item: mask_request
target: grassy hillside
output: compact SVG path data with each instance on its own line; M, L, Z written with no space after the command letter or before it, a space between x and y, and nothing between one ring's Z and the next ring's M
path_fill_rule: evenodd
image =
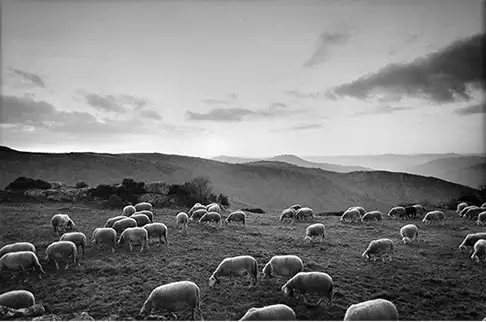
M435 203L446 201L465 195L473 195L478 192L470 188L435 179L405 174L379 171L367 172L337 173L318 169L304 168L282 163L266 161L247 164L228 164L205 159L163 154L106 154L84 153L53 154L0 151L0 185L4 187L19 176L33 177L48 180L62 181L68 184L72 184L79 180L85 180L91 186L103 183L119 183L124 178L132 178L138 181L165 181L169 183L182 183L198 176L208 176L213 183L215 192L227 195L234 204L259 207L269 210L280 210L291 201L306 204L319 212L340 210L343 204L360 204L366 207L388 208L401 202L414 202L425 200Z
M44 261L46 247L57 238L50 225L50 218L57 213L68 213L76 223L76 229L90 236L95 228L103 226L107 218L117 215L121 212L93 208L80 204L0 204L0 245L20 241L31 241L37 248L40 261L47 273L41 283L34 279L23 282L9 278L8 272L0 275L0 293L20 288L33 292L37 300L63 319L68 320L81 311L86 311L97 320L133 320L153 288L165 283L182 280L191 280L201 288L202 314L205 320L239 320L250 307L284 303L293 308L299 320L342 320L348 305L376 297L386 298L394 302L399 312L400 320L481 320L486 314L486 281L483 267L471 262L467 254L460 254L457 247L468 233L485 230L460 219L452 212L446 212L446 226L426 226L421 224L420 241L418 245L405 245L400 241L399 230L405 222L386 220L376 228L359 224L341 224L336 217L317 217L316 221L325 224L327 231L323 244L305 245L302 238L308 223L285 224L278 221L278 212L260 215L248 213L247 227L232 225L222 228L210 228L191 223L187 234L176 230L174 216L180 209L155 209L155 221L164 222L169 228L169 247L157 247L153 240L147 252L139 253L136 246L131 253L126 246L117 248L115 253L88 247L79 267L56 271L53 263ZM287 279L282 277L259 281L257 289L247 291L248 277L234 278L236 286L232 286L225 277L215 289L208 288L207 280L223 258L244 254L252 255L257 260L260 271L272 256L280 254L295 254L302 258L306 271L321 271L330 274L334 281L334 299L331 305L325 303L318 307L308 307L300 300L284 298L280 289ZM361 255L371 240L386 237L395 241L395 256L392 263L362 262ZM189 316L187 312L176 312L180 320L187 320ZM351 204L342 204L341 209Z

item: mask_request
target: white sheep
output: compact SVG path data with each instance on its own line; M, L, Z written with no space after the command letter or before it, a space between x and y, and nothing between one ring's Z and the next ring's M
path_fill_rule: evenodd
M165 310L175 315L173 311L180 309L182 305L188 307L192 312L192 319L195 320L197 312L201 319L202 319L200 307L200 289L196 284L190 281L178 281L159 286L152 290L139 313L140 316L151 313L153 311L161 311Z
M239 321L292 321L296 320L296 316L294 310L288 306L284 304L276 304L257 308L253 307L249 309L245 314Z
M162 238L164 238L167 247L168 245L168 239L167 234L168 236L168 230L166 225L162 223L156 222L155 223L151 223L144 226L143 228L147 230L148 236L149 239L153 237L159 237L159 246L163 243Z
M118 244L123 244L125 240L128 241L130 251L132 251L133 247L132 246L132 242L137 242L141 244L142 246L140 250L141 253L144 249L148 250L149 249L148 242L148 231L141 227L131 227L126 229L125 229L120 236L118 240Z
M387 300L383 299L374 299L354 304L349 306L346 312L344 317L344 321L398 321L398 312L396 306L391 302Z
M203 205L199 203L197 203L189 210L188 214L189 216L193 216L192 215L195 211L203 209L207 211L206 206Z
M85 250L86 245L87 247L87 239L85 235L81 232L68 232L70 233L65 233L60 237L60 241L69 241L73 242L78 248L79 246L83 253L81 258L84 258Z
M209 287L213 288L216 283L219 284L221 276L229 276L231 282L233 276L242 276L248 274L250 280L250 284L249 288L257 285L258 279L258 268L257 261L251 256L244 255L240 256L225 258L218 266L209 279Z
M279 219L281 221L285 221L283 220L289 219L293 221L295 217L296 210L295 210L292 208L287 208L283 210Z
M97 228L93 231L92 238L93 238L92 243L94 245L99 249L102 244L110 246L112 249L112 253L114 253L115 252L117 233L114 228L105 227L107 228Z
M471 259L477 261L475 262L479 262L480 261L480 257L483 257L483 261L485 261L486 263L486 240L482 239L476 242L473 247L474 251L471 257Z
M382 214L380 211L376 210L375 211L371 211L366 213L361 217L361 221L364 222L375 220L378 222L382 221Z
M122 219L124 219L128 217L121 215L123 216L118 216L110 218L107 220L104 227L106 228L110 228L113 227L114 223Z
M137 227L137 221L134 219L130 217L128 217L117 221L113 224L112 228L116 231L117 235L119 235L127 228L133 227Z
M380 255L383 262L385 262L384 254L385 256L386 254L391 262L392 258L394 249L394 244L392 240L387 238L381 238L383 239L372 240L369 245L367 249L363 252L362 257L364 259L370 260L370 255ZM373 259L376 260L376 257Z
M68 228L71 229L76 226L75 225L73 220L66 214L55 214L51 219L51 223L53 227L55 234L56 232L59 237L59 233L64 231Z
M46 274L42 267L35 253L28 251L17 251L7 253L0 258L0 274L5 268L11 271L18 271L25 272L28 268L33 268L37 273L38 278L41 278L41 274Z
M425 214L425 210L422 205L416 204L417 205L413 205L413 206L416 210L417 215L423 216Z
M272 257L269 261L264 267L262 271L262 278L272 277L272 275L280 275L288 277L292 277L298 273L303 271L304 267L302 260L298 256L294 255L277 255Z
M360 214L358 210L356 209L348 209L350 210L346 210L340 218L341 223L342 222L345 222L349 220L351 222L358 222L360 219Z
M354 209L358 210L359 214L360 217L365 216L363 215L367 212L366 211L363 207L359 206L352 206L354 207L350 207L346 210L350 210Z
M486 224L486 211L484 211L478 214L478 218L476 222L476 225L480 225L482 226Z
M205 209L198 209L192 212L192 214L190 218L188 219L191 221L199 221L207 212L208 211L204 208Z
M459 249L461 250L461 254L467 247L473 247L476 242L483 239L486 240L486 232L480 232L478 233L472 233L467 235L459 246Z
M430 225L432 221L435 221L440 222L441 225L444 225L444 214L443 212L439 210L434 210L436 211L431 211L426 214L423 219L422 222L427 224Z
M294 210L295 212L301 208L303 207L299 204L296 204L290 207L289 208Z
M137 213L129 217L130 218L135 220L137 225L137 227L142 227L147 224L151 223L151 222L150 218L146 215L141 213Z
M320 242L322 242L323 238L325 238L325 226L321 223L318 223L310 225L306 228L306 236L304 237L304 241L305 241L311 242L315 236L320 238Z
M147 202L142 202L138 203L134 206L137 212L144 210L147 210L152 211L153 208L151 203Z
M202 223L215 222L220 224L220 227L222 224L221 220L221 216L219 213L215 212L208 212L200 218L199 223Z
M34 245L28 242L15 242L17 243L8 244L4 246L0 249L0 257L7 253L19 251L31 251L36 254L36 249Z
M473 205L469 206L468 206L462 209L460 213L460 217L464 217L464 216L467 212L468 211L471 209L476 209L480 207Z
M406 244L413 240L418 239L419 232L417 226L413 224L407 224L400 229L400 234L405 245Z
M150 220L150 222L153 222L153 219L154 215L152 211L148 210L142 210L140 211L135 212L137 213L132 214L131 218L132 217L134 216L132 215L142 214L146 215Z
M329 304L332 303L333 291L333 281L330 275L322 272L315 272L300 272L295 275L284 284L281 289L285 297L286 296L293 296L295 290L304 296L304 301L307 305L308 303L305 295L316 295L319 297L319 301L314 305L319 305L323 299L327 298L329 300Z
M484 202L481 206L481 208L486 208L486 202Z
M15 290L7 292L0 294L0 305L15 309L20 309L29 307L35 305L35 298L33 294L29 291L25 290Z
M122 212L122 216L124 216L128 217L135 213L137 211L135 207L132 205L128 205L124 207Z
M479 208L480 207L476 208L470 209L464 214L463 218L465 219L472 220L477 220L478 215L482 212L486 210L486 208Z
M462 202L458 204L456 210L457 213L460 214L462 210L468 206L466 202Z
M68 269L69 260L72 256L73 263L79 266L78 257L77 247L73 242L69 241L59 241L51 243L47 248L46 253L44 260L53 260L56 266L56 269L59 269L59 265L58 262L62 261L66 261L65 269Z
M240 210L236 210L238 211L231 212L225 220L225 224L227 225L228 223L235 222L240 222L244 225L245 225L246 219L246 213Z
M213 204L207 207L207 209L208 212L216 212L220 214L222 213L221 207L217 204Z
M404 218L406 214L406 211L404 207L398 206L397 207L393 207L388 213L388 217L395 218L398 216L400 218Z
M189 219L188 215L184 212L179 212L176 216L176 223L177 229L188 229L188 223Z
M308 207L302 207L296 211L295 218L294 222L296 220L303 220L304 218L310 221L311 220L313 219L314 215L314 210Z

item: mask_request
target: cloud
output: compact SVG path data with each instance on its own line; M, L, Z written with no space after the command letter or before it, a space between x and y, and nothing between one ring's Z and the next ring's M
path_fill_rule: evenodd
M286 93L286 94L296 98L303 99L317 99L320 95L320 93L303 93L296 90L289 90L284 92Z
M128 111L124 107L120 105L118 101L114 96L110 95L104 96L96 94L87 94L85 97L87 103L92 106L102 111L109 112L113 112L124 113Z
M419 98L425 98L435 103L448 103L461 100L468 100L472 99L471 88L479 90L482 77L482 57L481 44L485 36L481 34L459 40L438 51L415 60L409 63L397 64L390 64L370 75L367 75L349 83L342 84L331 89L339 97L351 97L359 99L372 99L376 93L384 93L388 95L396 95L398 101L406 96L413 96Z
M143 109L144 110L140 110L139 113L141 117L150 119L161 120L162 118L157 112L153 110Z
M35 74L13 68L9 68L10 72L19 76L20 76L23 82L28 82L29 84L44 88L46 87L45 83L41 77Z
M87 103L98 110L105 112L127 113L131 111L138 111L136 110L145 111L140 113L140 115L151 118L161 119L161 115L154 111L147 108L155 105L148 99L128 94L112 95L102 95L94 93L84 93L78 90L78 93L82 94Z
M387 105L381 105L383 106L378 106L370 110L358 112L357 112L352 115L359 116L368 115L387 114L391 114L395 112L407 110L411 110L411 107L394 107Z
M325 32L320 35L314 52L308 61L304 63L304 67L312 67L321 64L327 60L329 55L329 48L342 45L346 43L350 37L350 33L335 33Z
M271 130L270 132L279 132L298 131L307 130L323 128L322 127L325 125L321 123L312 123L310 124L302 124L285 128Z
M216 108L211 110L207 113L202 113L187 111L186 114L186 118L190 120L200 121L205 120L217 121L236 122L242 121L244 116L252 115L256 113L248 109L238 108Z
M206 104L210 105L214 105L229 104L229 101L225 100L211 99L205 99L202 101Z
M486 104L482 103L484 104L477 104L458 109L457 108L454 112L460 116L465 116L475 114L486 114Z

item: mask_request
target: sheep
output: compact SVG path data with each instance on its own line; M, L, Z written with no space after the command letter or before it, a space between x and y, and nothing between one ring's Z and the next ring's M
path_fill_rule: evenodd
M142 227L147 224L151 223L151 221L147 215L139 213L140 214L135 214L128 218L134 219L136 222L137 227Z
M295 220L301 220L305 218L309 219L307 220L312 220L314 216L314 212L311 208L307 207L303 207L299 209L298 209L295 215Z
M472 233L467 235L459 246L459 248L461 251L462 254L466 247L473 247L476 242L483 239L486 240L486 232L482 232L478 233Z
M13 252L7 253L0 258L0 274L3 269L7 268L8 270L26 272L26 269L33 268L36 272L39 279L42 279L41 274L46 274L35 253L31 251L17 251Z
M221 216L219 213L215 212L208 212L200 218L199 223L216 222L218 225L218 222L221 226Z
M464 216L468 210L473 209L479 208L478 206L472 205L473 206L469 206L465 207L462 211L461 209L460 216L460 217L464 217Z
M398 207L393 207L388 213L388 217L396 218L397 216L400 218L406 217L405 216L405 212L406 214L405 208L400 206L396 206Z
M325 226L321 223L318 223L310 225L306 228L306 235L303 240L310 242L312 241L314 237L318 237L320 238L320 242L322 242L323 238L325 238Z
M123 216L118 216L110 218L107 220L104 227L106 228L110 228L113 227L114 223L122 219L124 219L128 217L121 215Z
M245 314L239 321L291 321L296 320L296 316L294 310L288 306L284 304L276 304L257 308L253 307L249 309Z
M415 219L417 214L417 209L413 206L409 206L405 207L405 216L411 219Z
M344 321L398 321L398 312L396 306L391 302L385 299L375 299L362 302L349 306L346 312L344 317Z
M484 211L478 214L478 218L476 222L476 225L481 225L482 227L485 223L486 225L486 211Z
M400 234L405 245L406 244L413 240L418 239L419 232L417 226L413 224L407 224L400 229Z
M207 207L207 211L210 212L216 212L220 214L221 214L221 211L222 213L220 206L218 204L214 204L212 205Z
M420 216L423 216L425 214L425 210L422 205L417 204L412 206L415 207L416 211L416 214Z
M462 210L468 206L466 202L462 202L458 204L456 210L457 213L460 214Z
M217 282L219 285L221 276L229 276L231 282L233 276L242 276L247 273L250 279L250 284L249 289L257 285L258 279L258 265L256 260L251 256L245 255L240 256L225 258L218 266L209 279L209 287L213 288Z
M159 237L159 247L162 243L162 238L164 238L166 244L168 247L168 237L167 239L168 231L167 227L165 224L156 222L157 223L151 223L144 226L143 228L147 230L149 240L152 237Z
M194 282L188 281L178 281L159 286L152 290L140 311L139 316L149 314L153 311L161 311L165 310L168 311L174 315L173 311L180 308L182 304L192 310L192 319L195 320L196 316L196 312L202 319L200 307L200 289Z
M472 254L471 259L476 261L477 262L481 261L480 260L480 257L483 257L483 261L485 261L486 263L486 240L482 239L480 240L478 240L474 245L473 250L474 248L474 253Z
M277 255L272 257L264 267L262 271L262 278L272 277L272 273L275 275L280 275L288 277L292 277L299 272L303 272L304 266L302 260L298 256L292 255Z
M127 217L127 218L120 220L116 221L112 227L116 232L118 236L119 235L127 228L132 227L137 227L137 221L134 219L130 217Z
M188 223L189 219L188 215L184 212L179 212L176 216L176 221L177 229L187 229L188 227Z
M203 209L207 211L206 206L203 205L199 203L197 203L189 210L188 215L191 216L192 216L193 213L198 210Z
M132 205L128 205L124 207L122 212L122 216L124 216L128 217L135 213L137 211L135 207Z
M44 260L49 260L49 259L53 260L55 264L57 269L59 270L58 262L61 260L66 262L65 269L68 269L69 258L72 257L73 261L73 264L77 264L79 267L77 247L73 242L69 241L58 241L52 243L47 247L46 254Z
M98 250L100 248L101 244L109 245L112 249L112 253L114 253L116 244L117 233L114 228L110 228L106 227L108 228L96 228L93 232L92 236L93 240L92 239L92 244L96 245Z
M380 211L374 210L376 211L371 211L366 213L361 217L361 221L363 222L375 220L378 222L382 221L382 214Z
M126 241L127 239L129 246L131 252L133 248L131 243L135 241L139 242L142 246L140 250L141 253L144 249L148 250L149 249L148 242L148 234L147 230L141 227L131 227L126 229L125 229L120 236L117 243L120 244L124 243L125 239Z
M138 203L134 206L137 212L144 210L147 210L152 211L153 208L151 203L147 202L142 202Z
M290 207L289 208L294 210L295 212L301 208L303 207L299 204L296 204Z
M25 290L15 290L7 292L0 294L0 305L15 309L20 309L29 307L35 305L35 298L33 294L29 291Z
M364 261L365 258L370 261L370 255L380 255L383 262L385 262L384 254L385 255L386 254L391 262L392 258L394 249L394 244L392 240L387 238L381 238L383 239L372 240L369 245L367 249L363 252L362 257ZM376 260L376 256L375 259L373 260Z
M325 297L328 299L330 304L332 303L333 289L333 281L330 275L326 274L327 273L312 271L314 272L300 272L288 280L281 288L284 296L293 296L295 290L304 295L304 303L309 304L305 296L305 295L310 294L317 294L319 297L319 301L314 305L319 305Z
M436 221L440 222L441 225L444 225L444 214L442 211L436 210L435 211L431 211L427 213L424 217L422 221L423 222L429 225L430 225L432 221Z
M225 220L226 221L224 221L226 225L231 222L241 222L244 226L246 221L246 215L244 211L239 210L237 211L231 212Z
M350 210L346 210L340 218L341 223L342 222L346 222L348 220L352 221L350 222L359 221L360 219L360 214L358 210L356 209L348 209Z
M481 208L486 208L486 202L484 202L481 206Z
M292 208L287 208L283 210L279 219L281 221L285 221L283 220L289 219L294 220L296 211Z
M81 232L68 232L70 233L65 233L60 237L60 241L64 241L64 240L73 242L78 248L79 246L81 250L82 248L83 255L82 253L82 258L84 258L85 250L86 245L87 247L87 239L85 235Z
M477 220L478 215L482 212L486 210L486 208L472 208L474 209L470 209L464 214L463 218L470 220Z
M354 207L350 207L346 210L350 210L354 209L358 210L359 214L360 218L361 217L366 213L366 211L363 207L359 206L352 206Z
M72 229L75 225L72 219L66 214L55 214L51 219L51 223L53 227L54 231L58 236L62 229L64 231L68 228Z
M4 246L0 249L0 258L5 254L7 253L19 251L31 251L36 254L36 249L34 245L28 242L15 242L17 243L8 244Z
M150 222L153 222L153 218L154 216L152 211L148 210L143 210L136 212L129 217L133 217L133 215L143 214L147 216L150 220Z
M194 211L189 219L191 221L199 221L199 219L203 217L207 212L208 211L204 208L205 209L198 209Z

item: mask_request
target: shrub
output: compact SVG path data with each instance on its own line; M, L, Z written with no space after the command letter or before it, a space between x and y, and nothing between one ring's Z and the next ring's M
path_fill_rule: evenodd
M40 179L34 179L26 177L18 177L18 178L14 180L14 181L7 185L6 190L19 190L38 189L42 189L44 190L52 188L50 183Z
M116 187L112 185L100 184L95 188L89 191L90 196L102 198L100 199L108 199L111 195L116 194Z
M123 200L120 196L113 194L109 196L108 202L108 206L114 208L120 208L124 207L125 204Z
M220 194L217 199L217 202L222 205L228 207L229 205L228 197L222 194Z
M263 209L259 208L242 208L243 211L251 212L254 213L258 213L263 214L266 212Z
M168 190L168 194L174 197L176 203L180 205L190 207L196 203L206 204L214 202L220 203L222 205L229 206L228 198L222 194L218 196L212 192L212 185L210 180L206 177L199 177L183 184L176 184L170 185Z
M88 184L84 181L77 181L75 185L75 188L79 189L88 187Z

